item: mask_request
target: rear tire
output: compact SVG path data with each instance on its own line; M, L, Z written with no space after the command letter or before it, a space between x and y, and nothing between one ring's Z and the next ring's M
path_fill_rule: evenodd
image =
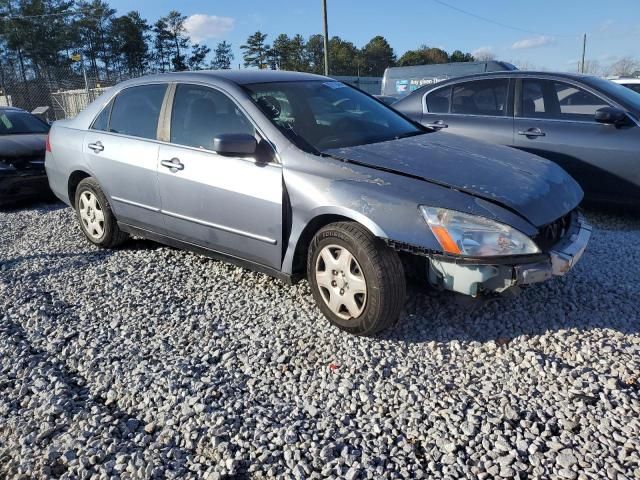
M74 204L78 220L82 231L87 239L92 243L104 248L113 248L118 246L125 242L128 238L128 234L120 230L117 224L117 221L111 210L108 200L97 181L91 177L82 180L78 185L76 191Z
M353 222L337 222L322 228L314 237L310 246L307 261L307 273L314 297L320 309L329 321L341 329L356 335L372 335L397 323L405 302L406 286L404 271L398 254L360 224Z

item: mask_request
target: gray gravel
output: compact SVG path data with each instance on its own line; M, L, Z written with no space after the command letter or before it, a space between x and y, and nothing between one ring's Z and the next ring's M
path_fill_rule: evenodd
M640 478L640 220L632 216L589 215L595 226L593 240L582 262L569 276L524 291L519 297L489 303L476 310L462 309L451 297L410 289L411 300L399 326L377 338L357 338L331 328L316 309L306 281L292 288L259 274L138 239L118 251L100 251L83 240L71 211L56 204L0 212L0 478L129 478L443 478Z

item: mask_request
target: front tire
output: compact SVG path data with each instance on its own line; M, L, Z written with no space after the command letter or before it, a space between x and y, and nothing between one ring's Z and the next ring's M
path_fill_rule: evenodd
M338 222L326 226L315 235L310 246L307 262L307 273L315 300L324 315L337 327L350 333L360 335L372 335L395 324L398 320L405 302L406 284L403 268L398 254L369 232L366 228L355 222Z
M82 180L78 185L75 196L75 209L80 226L86 238L92 243L104 248L113 248L121 244L128 239L128 235L119 229L116 219L111 210L106 196L95 179L90 177Z

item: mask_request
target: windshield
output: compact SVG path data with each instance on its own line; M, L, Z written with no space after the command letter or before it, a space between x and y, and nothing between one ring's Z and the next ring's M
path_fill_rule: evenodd
M301 148L308 151L322 151L326 149L346 147L381 142L427 132L386 106L356 89L336 81L320 81L310 81L252 84L244 86L251 97L272 122L286 135Z
M47 133L49 130L49 125L31 114L20 111L9 110L5 111L0 111L0 135L26 134L33 133Z

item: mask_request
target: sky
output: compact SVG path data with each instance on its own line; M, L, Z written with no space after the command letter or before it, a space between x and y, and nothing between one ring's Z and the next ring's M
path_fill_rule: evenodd
M630 56L640 58L640 6L638 0L538 0L531 2L508 0L416 0L404 3L391 0L327 0L328 8L329 36L337 35L361 47L376 35L384 35L399 56L407 50L424 45L442 48L450 52L457 49L467 52L491 52L500 60L522 63L529 67L566 71L576 71L581 57L583 34L587 34L586 59L607 65L622 57ZM126 0L108 0L121 15L135 7L151 23L175 8L189 17L186 24L193 40L206 44L212 48L222 39L232 44L235 57L234 66L242 62L240 46L257 29L268 34L268 42L281 33L309 35L322 32L322 0L186 0L180 3L167 0L139 0L135 4Z

